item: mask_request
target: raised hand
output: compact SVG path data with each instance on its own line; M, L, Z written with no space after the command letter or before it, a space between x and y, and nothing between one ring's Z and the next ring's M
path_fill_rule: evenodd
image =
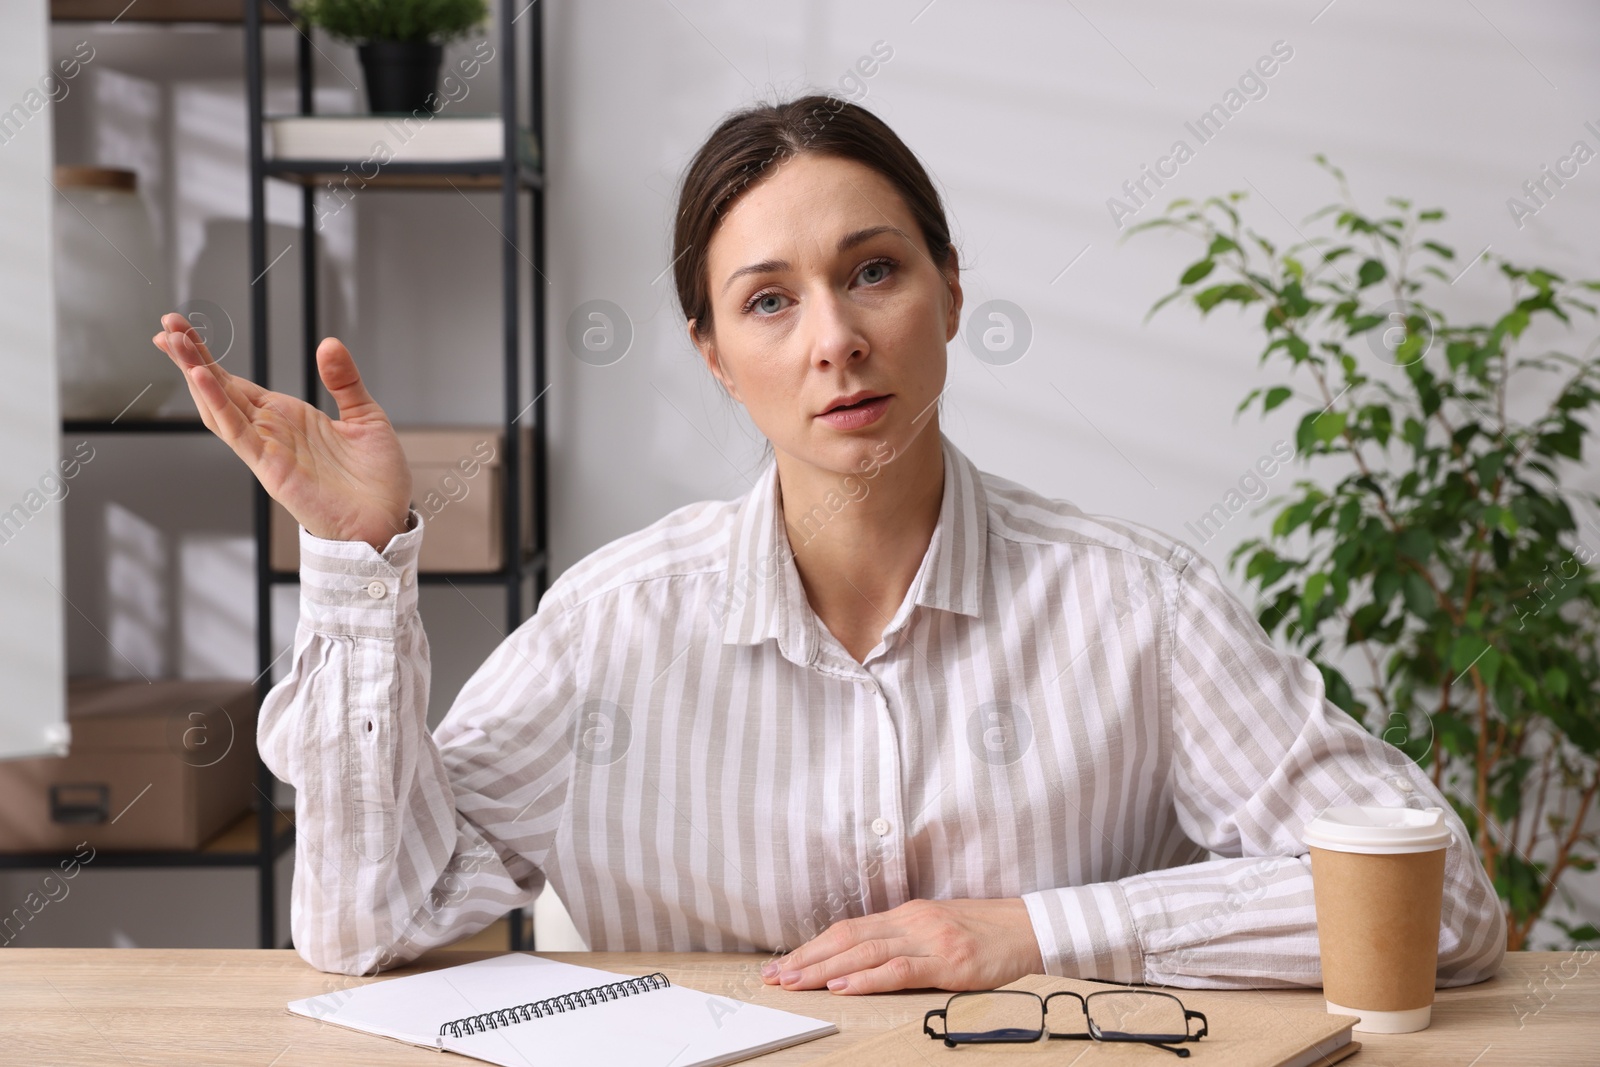
M226 371L214 360L200 336L179 313L162 316L163 330L151 339L181 368L203 423L244 461L263 487L313 535L334 540L365 541L381 552L392 536L406 529L412 481L399 441L385 413L365 389L350 352L335 337L324 338L316 353L319 375L338 408L337 421L298 398L274 392Z

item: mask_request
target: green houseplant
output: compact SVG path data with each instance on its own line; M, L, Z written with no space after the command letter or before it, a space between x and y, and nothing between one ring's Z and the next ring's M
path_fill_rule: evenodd
M1582 418L1600 399L1600 370L1590 294L1600 286L1484 255L1480 269L1497 269L1511 289L1507 309L1488 321L1451 323L1433 301L1469 268L1423 230L1445 216L1389 197L1393 215L1370 217L1356 209L1343 172L1319 155L1313 158L1337 179L1343 199L1306 220L1333 218L1331 231L1282 249L1240 223L1237 192L1198 203L1181 199L1126 234L1163 227L1193 235L1205 250L1145 318L1176 298L1189 297L1204 316L1223 304L1260 307L1267 342L1260 356L1288 380L1251 391L1238 409L1304 408L1296 430L1297 456L1330 475L1297 480L1292 491L1263 505L1277 509L1269 535L1240 543L1230 558L1261 596L1260 622L1304 651L1320 667L1330 699L1419 762L1460 813L1506 908L1509 949L1523 948L1567 873L1594 869L1600 843L1586 825L1600 787L1600 587L1594 566L1600 527L1575 516L1569 501L1600 499L1561 483L1568 461L1581 461L1588 429ZM1588 332L1578 356L1533 344L1529 328L1558 321L1571 336ZM1572 942L1600 938L1594 924L1554 920ZM1333 663L1349 652L1371 679L1355 686Z
M443 43L465 35L483 23L488 15L487 0L296 0L295 11L303 23L321 28L336 38L357 44L372 113L432 111L428 101L437 88Z

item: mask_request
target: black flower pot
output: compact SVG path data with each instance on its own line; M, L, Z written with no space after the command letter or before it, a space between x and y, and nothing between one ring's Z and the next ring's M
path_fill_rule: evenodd
M358 46L358 54L363 68L370 111L374 113L412 113L419 110L430 112L435 110L428 97L436 91L443 50L442 44L408 41L372 40Z

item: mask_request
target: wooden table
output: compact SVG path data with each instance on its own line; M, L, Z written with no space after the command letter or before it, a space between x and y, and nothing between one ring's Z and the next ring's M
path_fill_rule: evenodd
M367 981L317 972L288 950L16 949L0 950L0 1061L8 1065L224 1065L228 1067L293 1067L303 1065L415 1064L436 1067L477 1062L462 1058L441 1061L440 1054L287 1014L286 1002ZM1511 953L1500 975L1482 984L1439 992L1431 1029L1407 1036L1359 1035L1364 1049L1347 1062L1357 1066L1542 1067L1600 1064L1600 953ZM551 958L633 975L662 970L676 983L835 1021L841 1033L753 1060L764 1067L805 1062L886 1028L919 1019L927 1008L941 1006L947 994L918 992L849 998L822 991L789 992L760 983L758 969L766 956L728 954L549 953ZM396 975L476 960L495 953L440 951ZM1320 990L1237 993L1302 1006L1321 1007Z

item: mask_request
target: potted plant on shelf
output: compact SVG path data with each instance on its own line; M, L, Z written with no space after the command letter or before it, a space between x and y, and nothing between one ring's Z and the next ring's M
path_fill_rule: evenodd
M487 0L296 0L295 11L303 23L321 28L336 38L356 44L364 75L370 112L412 114L418 110L432 111L444 43L468 34L488 18Z
M1233 204L1246 196L1174 201L1163 215L1129 229L1174 228L1196 237L1205 250L1150 312L1178 297L1191 298L1203 315L1223 304L1258 305L1267 342L1261 356L1290 380L1251 391L1239 408L1298 407L1297 455L1330 473L1297 481L1266 537L1246 540L1231 555L1263 597L1259 620L1268 633L1281 629L1320 668L1329 698L1421 764L1460 814L1507 911L1508 949L1524 949L1567 874L1595 870L1600 844L1590 819L1600 790L1600 583L1595 566L1600 524L1576 517L1569 501L1600 499L1563 480L1581 460L1589 428L1581 417L1600 401L1600 362L1591 325L1600 281L1570 281L1553 272L1484 255L1477 270L1497 269L1510 286L1509 307L1481 322L1450 323L1434 301L1471 265L1452 265L1454 250L1417 232L1445 214L1390 197L1394 215L1370 218L1353 204L1343 173L1320 156L1314 158L1337 178L1344 198L1310 217L1334 214L1333 233L1280 249L1242 224ZM1550 918L1572 943L1600 939L1595 923ZM1354 686L1333 663L1348 651L1365 664L1371 679ZM1534 333L1559 318L1580 355Z

